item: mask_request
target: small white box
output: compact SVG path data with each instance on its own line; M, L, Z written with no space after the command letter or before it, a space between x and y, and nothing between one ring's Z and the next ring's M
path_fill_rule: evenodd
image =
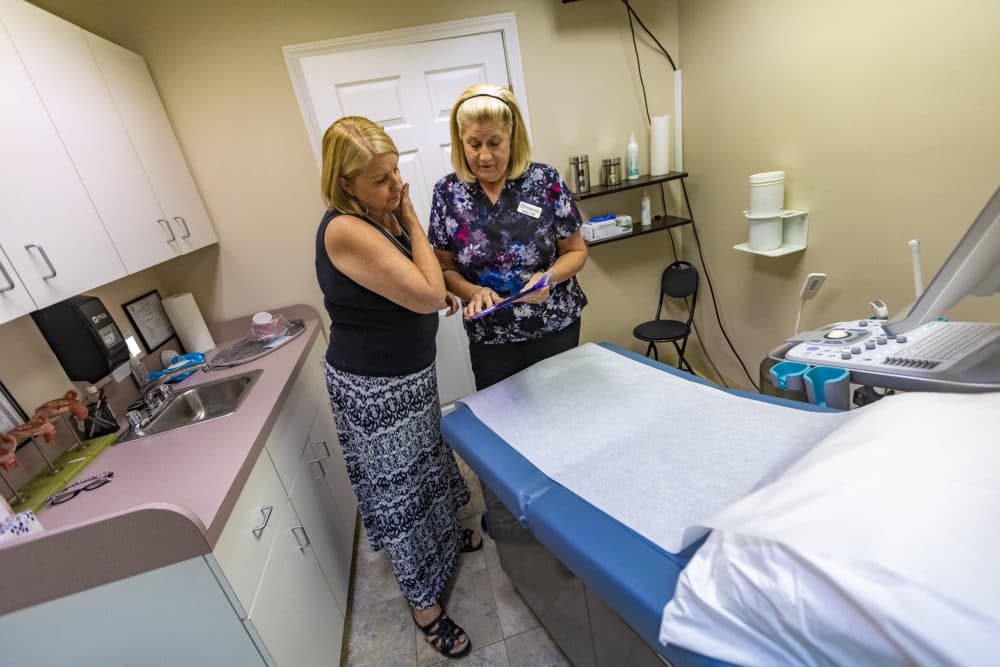
M603 221L592 223L588 222L581 226L581 235L585 241L593 242L619 235L628 233L630 230L622 228L615 219Z

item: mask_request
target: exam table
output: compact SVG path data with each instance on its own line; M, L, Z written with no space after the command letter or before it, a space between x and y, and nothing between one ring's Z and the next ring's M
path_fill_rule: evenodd
M673 595L681 571L704 540L703 537L675 553L665 550L549 477L484 423L467 405L461 403L441 421L444 438L478 475L481 481L502 566L522 597L574 665L662 665L664 660L677 667L714 667L730 664L674 646L661 646L657 639L663 608ZM830 412L813 405L736 390L723 390L704 380L609 344L599 347L689 382L750 400L815 412Z

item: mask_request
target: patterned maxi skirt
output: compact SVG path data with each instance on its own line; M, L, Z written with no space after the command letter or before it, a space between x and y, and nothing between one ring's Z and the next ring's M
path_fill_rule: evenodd
M451 449L442 439L440 428L441 417L434 365L410 375L385 377L361 376L335 369L326 364L327 387L345 461L371 547L375 550L386 549L402 593L410 603L419 608L427 608L435 604L455 571L461 542L461 528L455 512L469 501L469 492L459 471Z

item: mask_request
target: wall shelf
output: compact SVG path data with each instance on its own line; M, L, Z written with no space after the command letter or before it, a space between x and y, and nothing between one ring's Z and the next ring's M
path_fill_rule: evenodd
M660 183L684 178L688 176L687 172L677 172L671 171L666 174L653 176L647 175L642 175L633 180L623 180L620 184L612 186L598 185L592 185L589 191L584 193L572 193L573 200L580 201L615 193L648 186Z
M652 219L652 223L648 226L642 226L638 223L634 221L632 230L624 233L594 241L585 241L586 245L590 247L612 242L624 240L649 233L676 227L692 223L690 219L668 215L663 217L658 215Z
M769 257L777 257L804 251L807 245L809 215L807 211L786 210L781 212L782 224L782 245L777 248L769 250L757 250L751 249L749 243L743 243L733 246L734 250Z

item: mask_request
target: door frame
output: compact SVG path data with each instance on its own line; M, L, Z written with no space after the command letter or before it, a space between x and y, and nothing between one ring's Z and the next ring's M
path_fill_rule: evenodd
M514 11L497 14L356 35L285 46L282 50L295 93L318 165L322 164L321 143L325 128L319 128L300 63L304 58L332 53L380 47L403 45L500 31L504 47L508 71L508 79L513 93L517 99L530 138L530 119L515 16Z

